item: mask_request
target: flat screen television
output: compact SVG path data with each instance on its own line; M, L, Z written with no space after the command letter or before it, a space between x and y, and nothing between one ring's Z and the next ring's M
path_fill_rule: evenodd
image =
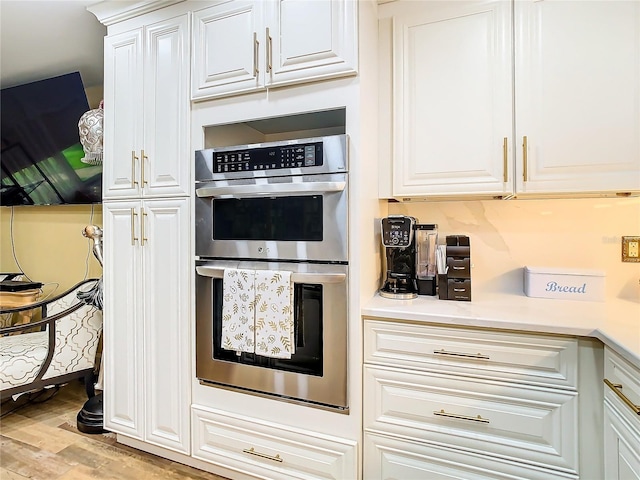
M88 204L102 202L102 165L93 165L83 162L84 152L80 141L78 123L82 115L90 110L80 72L73 72L68 74L17 86L1 89L0 94L0 135L1 139L0 176L0 206L35 205Z

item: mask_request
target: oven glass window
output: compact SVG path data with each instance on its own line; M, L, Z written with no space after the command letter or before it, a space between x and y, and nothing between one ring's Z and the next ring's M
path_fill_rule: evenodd
M322 304L323 286L316 284L294 284L294 310L295 352L290 359L271 358L243 352L239 355L234 351L226 350L221 348L222 326L223 279L214 279L213 284L213 355L214 359L281 370L309 375L323 376L323 355Z
M213 201L213 240L252 240L275 241L323 241L323 195L309 195L307 196L296 196L261 198L231 199L217 199Z

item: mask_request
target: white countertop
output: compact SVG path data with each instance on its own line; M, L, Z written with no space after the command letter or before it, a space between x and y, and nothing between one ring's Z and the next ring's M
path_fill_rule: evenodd
M362 309L362 316L380 319L404 320L470 327L479 327L554 334L564 334L578 336L595 337L640 368L640 303L627 300L615 299L604 302L570 301L553 299L533 298L524 295L472 292L472 302L440 300L436 297L422 296L412 300L387 299L376 294Z

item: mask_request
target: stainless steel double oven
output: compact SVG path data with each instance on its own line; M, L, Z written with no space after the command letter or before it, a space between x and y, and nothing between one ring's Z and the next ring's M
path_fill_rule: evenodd
M196 318L196 376L203 383L344 412L348 412L347 389L348 273L348 193L347 138L344 134L330 136L201 150L195 154ZM221 348L223 288L223 275L226 268L264 269L290 271L293 287L295 352L290 359L269 358L252 353L239 353Z

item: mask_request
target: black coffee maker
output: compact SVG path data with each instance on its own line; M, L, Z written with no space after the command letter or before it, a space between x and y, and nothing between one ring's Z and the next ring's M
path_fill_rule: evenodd
M418 290L416 281L415 268L416 250L414 230L414 226L417 222L414 217L399 215L391 215L381 220L381 233L386 263L384 267L385 277L383 284L379 291L380 295L387 298L406 299L416 298Z

